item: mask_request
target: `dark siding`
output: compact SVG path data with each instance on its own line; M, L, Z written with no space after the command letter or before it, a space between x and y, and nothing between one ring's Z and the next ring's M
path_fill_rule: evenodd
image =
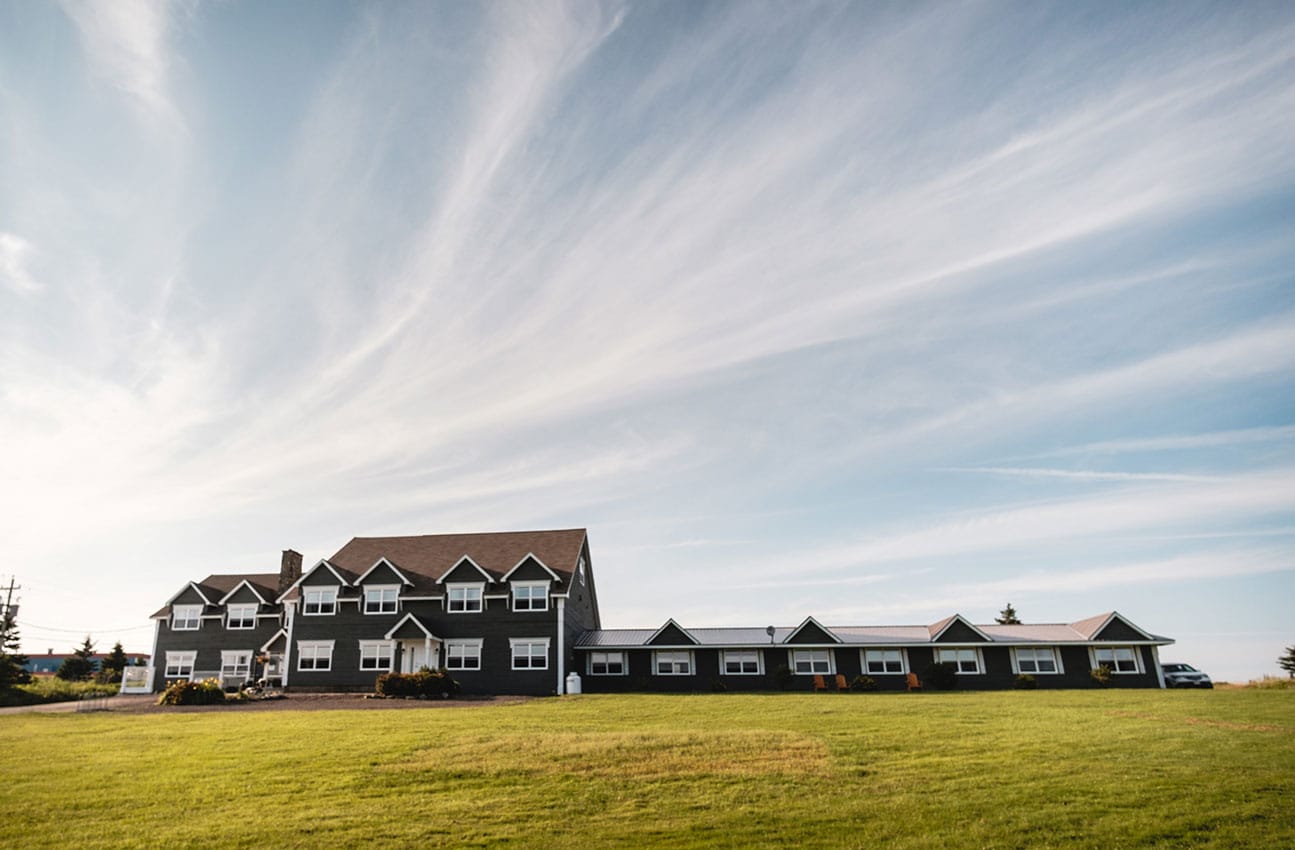
M260 604L260 600L254 592L247 586L243 584L234 594L228 598L226 604Z
M194 587L189 586L173 600L172 605L200 605L205 603L201 595Z
M668 647L686 645L692 645L696 642L672 623L669 623L648 643L653 646L664 646Z
M985 639L971 628L961 621L955 621L949 625L936 642L941 643L982 643Z
M463 560L441 579L443 583L474 583L489 582L483 574L471 564Z
M194 672L212 673L218 672L221 666L221 652L232 650L250 650L255 657L261 646L271 639L281 626L278 618L258 618L256 628L248 630L227 630L221 620L203 619L199 631L176 631L171 629L169 622L163 621L158 632L157 655L153 663L155 668L154 690L159 691L165 688L165 652L170 651L197 651ZM260 672L253 670L253 678Z
M817 644L836 643L836 639L811 622L807 623L785 642L789 644Z
M329 568L325 566L320 566L312 572L301 583L302 586L340 586L339 580Z
M1147 639L1120 617L1117 616L1103 629L1093 639L1107 642L1128 641L1141 641Z
M553 576L532 557L528 557L509 578L510 581L553 581Z
M367 585L399 585L403 586L403 582L400 576L395 573L386 563L383 563L365 577L362 584Z

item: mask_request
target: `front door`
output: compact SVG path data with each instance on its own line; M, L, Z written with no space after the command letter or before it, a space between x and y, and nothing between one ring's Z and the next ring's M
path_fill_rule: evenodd
M401 664L401 673L416 673L421 667L428 666L426 647L421 643L403 645Z

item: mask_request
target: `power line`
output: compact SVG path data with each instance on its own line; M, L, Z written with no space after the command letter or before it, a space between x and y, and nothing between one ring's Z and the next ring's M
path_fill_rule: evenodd
M42 626L26 622L17 623L25 629L32 629L44 632L53 632L77 634L82 634L100 632L122 632L155 628L151 625L143 625L127 627L120 627L86 628L70 629Z

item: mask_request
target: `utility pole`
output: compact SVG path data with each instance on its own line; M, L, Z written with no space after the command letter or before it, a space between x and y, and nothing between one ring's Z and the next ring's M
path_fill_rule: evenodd
M15 590L21 590L21 586L15 585L15 579L11 577L8 588L5 588L6 592L6 598L2 614L8 614L13 607L13 595ZM14 615L16 618L16 611Z

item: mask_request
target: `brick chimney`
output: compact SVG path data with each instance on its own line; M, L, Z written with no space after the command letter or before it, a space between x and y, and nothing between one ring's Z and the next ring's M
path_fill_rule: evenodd
M278 591L280 595L300 578L302 573L302 554L290 549L282 552Z

